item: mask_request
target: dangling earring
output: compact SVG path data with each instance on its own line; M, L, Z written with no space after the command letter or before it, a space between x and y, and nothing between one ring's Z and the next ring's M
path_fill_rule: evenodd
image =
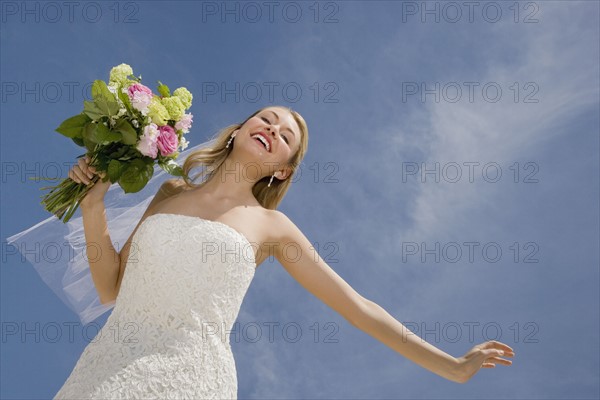
M232 133L232 134L228 142L227 143L226 148L228 148L233 139L236 135L236 132Z
M273 174L270 179L268 186L269 187L270 187L272 182L275 175L276 174Z

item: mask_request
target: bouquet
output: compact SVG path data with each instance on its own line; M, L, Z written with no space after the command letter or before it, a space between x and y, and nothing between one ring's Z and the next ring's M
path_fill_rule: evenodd
M132 68L126 64L121 64L111 69L108 84L101 80L94 80L91 90L93 100L84 102L83 112L65 120L56 128L57 132L71 139L79 146L86 148L86 152L78 157L88 156L90 160L89 165L94 167L98 173L105 172L103 179L96 174L90 184L76 183L68 177L55 187L45 187L40 189L52 189L44 197L41 204L65 223L69 220L77 208L80 201L99 179L113 183L117 182L126 193L134 193L143 189L153 175L155 162L168 173L174 176L184 176L183 170L175 161L180 151L185 149L189 143L184 136L191 128L193 115L185 111L191 107L193 95L184 87L177 88L171 95L169 88L159 81L157 87L159 95L155 95L151 89L141 84L141 77L134 76Z

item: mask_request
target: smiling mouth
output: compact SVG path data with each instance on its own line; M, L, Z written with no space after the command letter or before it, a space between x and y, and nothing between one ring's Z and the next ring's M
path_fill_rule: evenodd
M269 148L271 147L269 142L264 136L259 133L252 136L253 139L259 142L259 144L263 146L269 153L271 149Z

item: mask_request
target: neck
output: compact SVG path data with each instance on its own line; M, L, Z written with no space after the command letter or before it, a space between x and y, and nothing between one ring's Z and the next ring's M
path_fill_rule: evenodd
M202 192L208 194L217 199L227 200L242 204L256 204L257 202L252 192L252 189L256 181L252 176L249 176L248 170L245 165L228 157L216 172L213 177L202 186Z

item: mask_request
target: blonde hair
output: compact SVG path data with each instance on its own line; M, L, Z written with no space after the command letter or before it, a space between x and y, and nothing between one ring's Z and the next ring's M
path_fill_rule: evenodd
M188 155L182 167L185 175L183 179L187 188L200 188L212 178L220 173L225 160L234 146L226 147L232 133L243 126L247 121L266 109L274 107L283 108L290 112L300 129L300 146L296 153L291 157L286 166L290 167L292 171L283 181L274 177L270 187L267 186L271 176L266 176L259 180L252 188L253 195L264 208L271 209L276 209L288 190L299 166L306 153L308 146L308 129L305 121L300 114L288 107L282 106L268 106L258 110L248 117L243 122L227 126L214 135L210 141L214 141L212 147L206 147L199 149ZM190 181L190 170L201 166L206 167ZM202 182L198 184L194 183L199 177Z

